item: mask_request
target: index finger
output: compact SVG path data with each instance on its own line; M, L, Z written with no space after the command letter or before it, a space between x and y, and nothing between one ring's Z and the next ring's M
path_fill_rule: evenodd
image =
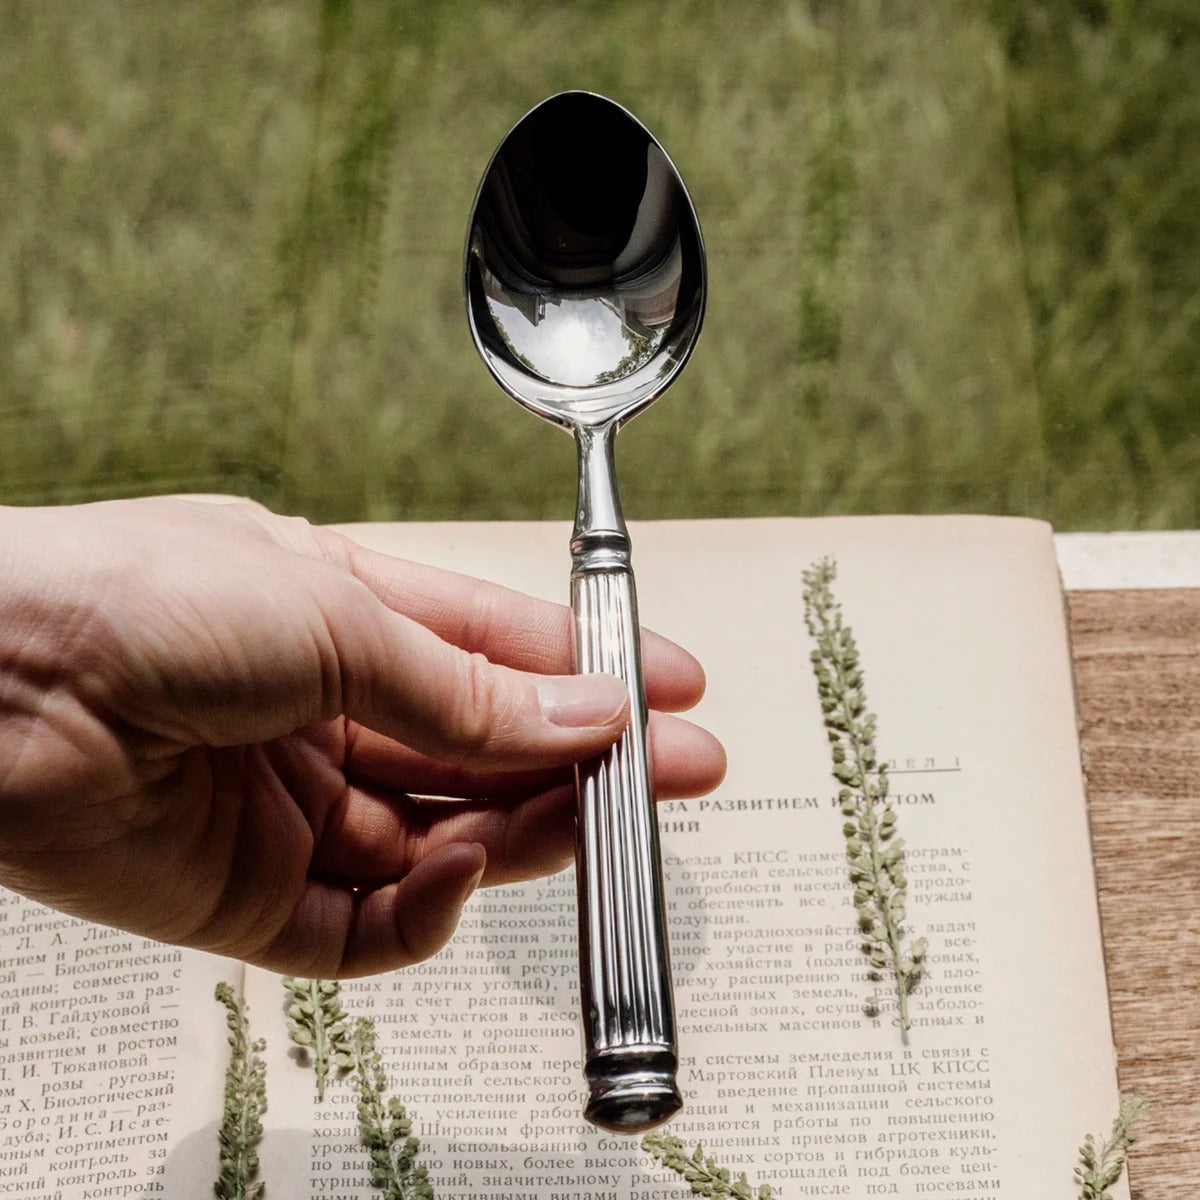
M571 609L484 580L373 551L330 529L315 530L323 554L345 567L391 609L423 625L444 640L460 648L481 653L495 663L542 674L564 674L573 671ZM702 666L689 652L670 640L643 628L641 645L647 704L662 711L680 711L693 707L704 694L705 678Z

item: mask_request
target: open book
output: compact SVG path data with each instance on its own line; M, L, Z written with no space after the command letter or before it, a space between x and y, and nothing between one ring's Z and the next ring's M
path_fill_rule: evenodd
M697 717L725 741L730 774L714 796L660 805L685 1109L666 1129L787 1198L846 1195L1072 1197L1077 1148L1086 1131L1106 1132L1118 1099L1064 615L1050 530L1034 521L967 517L669 522L633 526L642 621L690 647L706 666L710 688ZM256 1035L266 1039L268 1109L260 1159L268 1197L371 1197L350 1083L334 1080L318 1105L311 1071L288 1041L279 977L65 918L10 895L0 912L0 1196L14 1198L211 1197L227 1055L225 1014L212 992L222 978L244 991ZM630 1139L604 1133L583 1122L573 879L569 875L475 894L453 942L432 961L401 973L342 985L344 1007L374 1021L392 1093L406 1102L437 1197L685 1198L690 1189ZM836 592L858 644L909 866L908 928L929 941L926 972L910 996L911 1034L901 1039L891 985L873 979L860 949L839 809L803 616L803 570L828 554L837 560ZM567 527L558 524L355 526L351 534L379 549L484 576L556 599L567 594Z

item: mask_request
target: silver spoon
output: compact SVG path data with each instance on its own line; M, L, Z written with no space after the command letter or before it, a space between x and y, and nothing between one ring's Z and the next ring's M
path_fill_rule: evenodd
M578 672L609 672L626 679L631 695L631 724L612 752L578 768L577 875L582 1001L589 1096L584 1115L600 1127L632 1133L660 1124L680 1108L674 1016L657 825L648 773L646 715L630 544L617 493L613 449L616 431L663 392L687 360L701 327L706 291L706 261L697 218L680 176L656 139L626 109L598 95L575 91L553 96L532 109L503 140L484 174L471 215L464 263L468 321L478 351L500 385L523 406L573 432L579 453L578 503L572 542L571 596Z

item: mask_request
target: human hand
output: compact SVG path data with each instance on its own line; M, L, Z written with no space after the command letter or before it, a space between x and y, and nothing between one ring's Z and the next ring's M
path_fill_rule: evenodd
M474 887L527 878L564 868L574 853L572 763L604 751L628 723L625 685L607 676L570 676L569 610L469 578L369 552L336 533L246 502L214 503L179 498L123 501L56 509L0 510L0 883L63 911L153 937L312 977L346 977L399 967L433 954L445 943ZM721 781L725 755L712 735L668 713L692 706L703 692L703 671L680 647L647 633L643 653L658 797L701 794Z

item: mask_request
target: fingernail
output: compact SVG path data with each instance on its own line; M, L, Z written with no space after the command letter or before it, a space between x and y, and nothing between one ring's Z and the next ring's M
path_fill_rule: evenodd
M629 693L624 682L614 676L605 674L589 674L573 676L547 676L537 683L538 700L544 716L553 724L576 728L608 725L623 711Z

